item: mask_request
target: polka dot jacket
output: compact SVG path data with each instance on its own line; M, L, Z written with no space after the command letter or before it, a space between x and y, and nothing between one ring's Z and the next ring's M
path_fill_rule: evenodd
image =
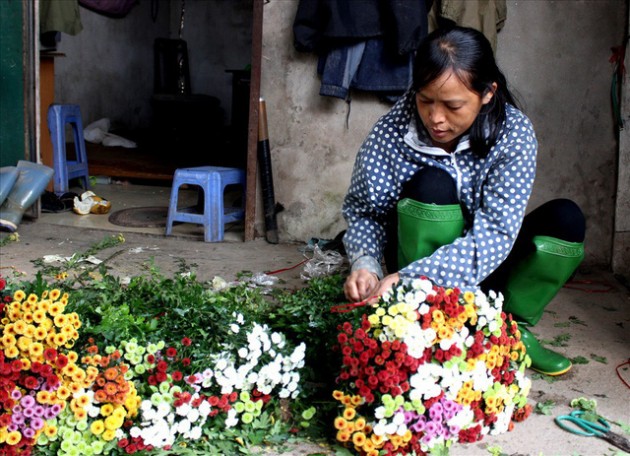
M432 145L423 127L416 129L414 94L410 91L401 98L387 114L380 118L358 152L349 189L343 204L343 214L349 226L343 240L353 270L365 268L383 277L381 266L385 236L384 225L387 213L396 206L403 183L409 180L422 166L435 166L447 171L456 182L459 198L467 218L464 234L452 243L441 247L430 256L414 262L399 271L402 280L426 275L441 286L474 289L504 261L511 249L520 229L535 178L537 142L531 121L513 105L506 105L506 119L496 142L485 159L473 154L467 136L463 136L452 155Z

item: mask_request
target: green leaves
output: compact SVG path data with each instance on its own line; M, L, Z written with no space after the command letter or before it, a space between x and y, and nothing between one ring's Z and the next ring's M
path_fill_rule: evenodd
M555 406L556 405L554 401L550 400L545 400L547 401L537 403L534 410L537 414L550 415L552 414L552 411Z

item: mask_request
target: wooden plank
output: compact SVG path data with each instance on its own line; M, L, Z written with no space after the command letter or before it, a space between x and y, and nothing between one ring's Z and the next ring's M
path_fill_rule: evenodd
M252 42L250 99L249 100L249 119L248 136L246 198L244 228L244 241L254 241L255 235L256 198L257 190L257 161L259 105L261 77L262 55L263 0L254 0L253 9Z

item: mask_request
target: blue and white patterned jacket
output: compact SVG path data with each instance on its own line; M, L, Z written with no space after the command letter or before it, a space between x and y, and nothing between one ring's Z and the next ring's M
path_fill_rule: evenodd
M442 286L474 289L505 260L512 247L520 229L535 178L537 142L531 121L513 105L506 105L506 118L496 143L485 158L480 158L472 152L467 136L462 137L455 151L450 154L440 148L433 147L424 128L416 129L414 92L408 91L375 125L360 149L356 159L349 189L343 204L343 214L349 225L343 242L354 271L364 267L382 277L381 261L385 239L384 226L386 215L397 204L403 183L410 179L421 166L435 166L447 171L456 182L460 202L468 219L463 235L452 243L441 247L430 256L416 261L399 271L401 279L426 276Z

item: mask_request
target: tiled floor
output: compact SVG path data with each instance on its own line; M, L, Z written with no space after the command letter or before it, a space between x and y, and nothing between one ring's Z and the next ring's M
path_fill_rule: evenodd
M155 227L139 227L123 226L111 223L109 219L114 212L125 209L143 207L168 207L169 203L171 190L171 186L138 185L125 182L119 183L114 182L107 184L97 184L92 190L95 194L111 202L112 206L109 214L99 215L92 214L86 215L77 215L72 211L56 213L42 213L41 221L46 223L63 226L71 226L81 228L91 228L121 232L132 232L156 235L165 235L165 226ZM203 225L183 223L178 223L173 226L172 235L174 236L203 239ZM224 241L243 241L243 222L236 222L226 225ZM179 207L194 206L197 201L197 189L180 189L179 196ZM230 204L236 195L226 192L226 204ZM83 190L73 187L72 192L81 194Z

